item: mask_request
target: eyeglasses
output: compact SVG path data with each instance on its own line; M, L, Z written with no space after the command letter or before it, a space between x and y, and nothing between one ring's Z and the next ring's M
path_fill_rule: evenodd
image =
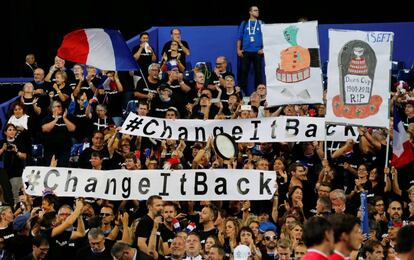
M268 241L273 241L277 240L277 236L265 236L265 240Z
M223 65L225 63L216 63L216 65Z
M111 216L113 214L109 213L100 213L100 216L103 217Z

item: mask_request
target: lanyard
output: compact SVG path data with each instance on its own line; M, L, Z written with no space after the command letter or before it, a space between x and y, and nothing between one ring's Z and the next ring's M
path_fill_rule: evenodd
M257 20L256 20L252 31L251 28L251 22L249 19L248 24L248 28L249 36L251 35L255 35L257 23Z

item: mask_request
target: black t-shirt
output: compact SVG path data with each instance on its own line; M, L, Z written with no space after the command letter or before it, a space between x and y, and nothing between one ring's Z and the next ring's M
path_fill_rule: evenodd
M9 239L7 244L6 245L6 249L13 253L15 257L15 259L21 259L26 256L32 252L32 237L28 236L25 236L17 234L15 236Z
M75 251L76 246L76 242L74 240L70 240L71 235L73 231L69 231L65 230L65 231L58 235L53 238L52 238L55 242L57 246L62 253L62 259L69 260L73 258L72 252Z
M198 231L199 237L200 235L200 240L201 244L205 244L206 240L209 236L213 236L218 237L218 230L215 226L213 229L206 231L202 230L202 229Z
M144 75L148 75L148 67L151 65L152 61L152 57L153 53L151 52L147 52L144 47L139 58L137 61L138 64ZM134 54L139 50L140 46L139 44L138 46L134 47L132 53Z
M67 149L71 147L71 131L70 133L63 119L63 117L60 117L51 131L47 133L43 132L44 138L44 143L45 147L53 148L58 151L60 149ZM42 125L49 123L54 120L53 116L52 115L48 115L42 120ZM67 115L68 120L74 124L74 120L71 115Z
M147 94L150 92L154 93L155 95L157 92L157 88L159 87L160 83L160 81L155 82L157 83L152 83L148 81L148 79L141 78L137 83L136 87L136 91L142 94Z
M71 100L72 88L68 85L70 84L65 84L63 88L60 89L61 93L66 95L69 97L65 100L67 101L62 101L62 100L57 92L53 89L54 93L52 100L56 101L56 100L61 102L63 107L64 108L68 108L69 105Z
M182 49L179 46L178 52L182 54L181 55L180 59L181 63L185 66L186 62L186 56ZM164 53L168 53L168 51L170 48L172 41L169 41L165 43L161 53L164 54ZM181 41L182 44L188 49L190 49L188 43L185 41Z
M116 91L112 91L110 92L106 92L108 100L107 108L108 108L107 114L109 117L113 117L118 116L116 117L122 116L122 107L123 109L122 102L122 92Z
M172 242L176 235L177 234L173 231L175 230L171 230L164 225L166 224L163 224L159 226L159 230L161 235L162 240L164 243L168 243L168 246L170 246Z
M105 248L103 252L101 253L95 253L91 250L90 246L87 246L78 250L76 256L76 260L112 260L113 258L110 253L111 249L115 242L107 239L105 239Z
M110 116L106 116L108 117L104 119L99 118L95 113L92 117L91 121L93 126L93 130L103 130L109 126L114 126L115 124L113 120Z
M89 160L91 159L91 154L94 152L99 152L103 157L103 164L106 165L110 159L109 152L106 146L104 146L102 150L98 151L99 150L95 150L91 147L86 148L80 155L79 158L78 162L79 164L79 168L89 169L93 168L92 167Z
M16 145L18 151L23 153L27 153L27 151L26 147L23 142L22 138L17 137L13 140L12 141L4 139L0 141L0 148L4 146L3 145L5 142L9 148L8 148L4 151L2 155L2 159L4 163L3 167L6 171L9 177L10 178L17 177L21 177L25 164L25 160L21 160L17 155L17 153L11 150L11 146L12 144Z
M154 221L152 218L147 215L145 215L138 224L138 225L135 231L135 236L137 240L137 242L140 237L146 238L146 244L148 245L152 230L153 229ZM159 235L157 232L156 245L156 249L158 252L159 242Z

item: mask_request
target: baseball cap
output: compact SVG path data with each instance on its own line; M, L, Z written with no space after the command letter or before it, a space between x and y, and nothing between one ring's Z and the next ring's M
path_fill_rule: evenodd
M238 245L234 250L234 260L247 260L251 254L250 248L248 246L244 245Z
M22 230L25 226L27 222L30 218L30 214L28 211L28 213L21 215L17 216L13 222L13 230L18 231Z
M270 230L275 232L276 234L277 232L277 228L272 222L268 221L263 221L265 222L261 222L259 226L259 232L263 233Z

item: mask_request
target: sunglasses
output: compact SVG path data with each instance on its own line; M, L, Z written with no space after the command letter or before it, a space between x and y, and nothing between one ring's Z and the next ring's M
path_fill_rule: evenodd
M275 236L265 236L265 240L268 241L273 241L277 240L277 237Z
M100 213L100 216L103 217L111 216L113 214L109 213Z

